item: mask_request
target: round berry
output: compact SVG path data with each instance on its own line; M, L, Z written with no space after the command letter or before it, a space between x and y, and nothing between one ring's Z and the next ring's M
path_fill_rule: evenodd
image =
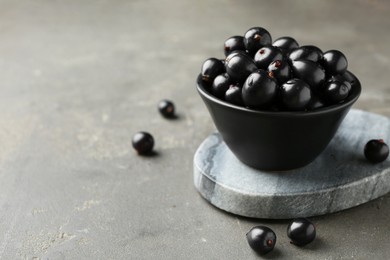
M323 87L323 96L325 100L328 104L336 104L341 102L347 97L349 93L349 89L347 85L340 81L328 81Z
M146 132L138 132L133 136L132 141L133 148L139 153L137 154L144 155L150 153L153 149L154 143L154 139L152 135L150 133Z
M244 37L240 36L231 36L233 37L229 37L224 43L224 52L225 56L229 55L231 52L240 50L241 51L246 51L246 50L244 42Z
M294 61L295 60L310 60L314 62L317 62L322 59L323 55L323 53L318 47L311 45L304 45L306 46L302 46L292 51L289 55L289 59Z
M264 46L269 45L272 43L272 39L270 33L265 29L261 27L255 27L251 28L245 33L244 38L244 43L246 48L250 55L254 55L256 51Z
M201 73L202 81L206 83L207 85L211 85L215 77L220 74L224 72L225 72L225 67L223 61L216 58L209 58L203 62L201 69Z
M311 93L310 86L302 80L298 79L292 79L283 84L280 91L280 97L282 105L286 108L290 110L304 110L309 103L311 99Z
M315 239L316 235L316 229L312 222L305 218L297 218L292 221L288 226L287 231L287 235L291 240L290 244L291 243L298 246L303 246L310 243Z
M158 109L162 116L167 117L165 118L170 118L174 117L175 113L175 107L172 101L166 100L161 100L158 104Z
M266 46L261 48L256 52L254 57L254 61L256 65L259 69L267 69L270 63L276 60L281 60L283 59L283 55L280 49L276 47L272 46Z
M274 77L280 85L292 78L292 71L290 67L290 66L286 60L276 60L272 62L268 67L269 76Z
M273 250L275 246L276 242L276 236L273 230L268 227L264 226L254 226L246 235L246 236L249 246L256 252L263 255Z
M229 89L226 91L225 96L225 100L228 102L233 104L242 106L243 105L242 94L242 88L238 85L230 85Z
M337 81L341 83L344 83L347 87L349 92L351 90L352 86L350 82L344 77L345 73L343 75L339 75L331 76L328 80L328 82L333 82Z
M219 75L214 79L211 91L212 91L212 94L219 98L223 99L223 98L225 95L225 93L228 89L231 84L231 81L229 75L226 73Z
M351 86L352 89L353 87L356 83L357 79L356 78L352 73L347 70L343 75L342 73L342 76L345 80L349 82Z
M343 53L337 50L331 50L329 51L328 51L323 54L323 58L321 62L322 65L326 71L328 75L333 75L342 74L346 72L348 65L347 59Z
M387 144L381 139L375 139L368 141L364 148L364 154L367 160L368 160L373 163L378 163L382 162L386 160L389 154L389 148Z
M254 108L266 108L270 106L275 100L277 95L278 86L276 80L270 77L266 71L260 70L253 73L248 77L243 86L242 92L242 96L244 103L247 107Z
M248 56L248 55L241 52L234 52L229 55L228 56L225 61L226 71L231 78L235 81L240 83L244 82L249 75L253 72L257 70L257 68L252 58Z
M325 72L323 68L318 64L315 62L308 60L299 60L295 61L292 61L292 67L293 73L295 77L303 80L315 91L322 85L325 80Z
M283 54L287 54L291 52L293 50L299 47L299 45L297 41L294 38L286 36L285 37L281 37L275 40L272 45L281 49L283 53Z

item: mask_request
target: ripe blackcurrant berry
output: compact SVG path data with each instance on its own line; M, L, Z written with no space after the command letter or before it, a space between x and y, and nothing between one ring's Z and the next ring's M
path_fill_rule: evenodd
M219 75L214 79L211 91L213 95L221 99L223 99L227 90L228 90L231 84L231 80L228 74L226 73L224 73Z
M202 81L208 85L210 86L216 76L224 72L225 72L225 67L223 61L215 58L209 58L203 62L201 69L201 73Z
M342 74L346 72L348 65L347 59L343 53L337 50L331 50L324 53L323 58L321 61L321 63L328 75L333 75Z
M154 143L154 139L152 135L150 133L141 131L135 134L132 139L132 144L134 149L141 155L145 155L149 153L153 150Z
M340 81L328 81L323 87L323 96L325 100L328 104L336 104L342 101L347 97L349 93L349 89L347 85Z
M254 55L256 51L264 46L269 45L272 43L272 39L270 33L265 29L261 27L255 27L251 28L245 33L244 38L244 43L246 48L250 55Z
M290 67L290 66L286 60L276 60L272 62L268 67L269 76L273 77L277 80L278 84L282 84L291 79L292 75L292 71Z
M270 106L275 100L277 96L278 87L277 83L275 79L270 77L266 71L260 70L253 73L248 77L243 86L242 93L242 97L245 105L251 108L266 108Z
M292 51L289 55L290 60L310 60L316 62L317 62L322 59L323 55L323 53L318 47L311 45L304 45L306 46L302 46Z
M310 243L315 239L316 235L316 229L312 222L305 218L297 218L292 221L288 226L287 231L287 235L291 240L290 244L291 243L298 246L303 246Z
M283 55L280 49L276 47L272 46L266 46L261 48L255 53L254 60L255 63L258 68L266 70L270 64L272 62L276 60L281 60L283 59Z
M158 109L162 116L163 116L167 118L173 118L175 114L175 107L172 101L167 100L163 99L165 100L161 100L158 104Z
M224 44L224 52L225 56L228 56L231 52L240 50L245 52L246 50L244 43L244 38L241 36L232 36L227 39Z
M225 100L228 102L233 104L242 106L243 105L242 94L242 88L238 85L230 85L229 89L226 91L225 96Z
M318 64L317 63L310 60L295 60L297 61L292 61L292 68L294 76L295 77L304 80L310 86L313 91L317 91L317 88L321 86L325 80L326 75L324 69Z
M311 93L310 86L302 80L298 79L291 79L282 85L280 91L280 96L281 102L284 108L291 110L304 110L309 103L311 99Z
M389 154L389 148L387 144L381 139L374 139L367 142L367 143L364 148L364 154L367 160L368 160L373 163L378 163L382 162L387 159L387 158Z
M284 55L288 54L289 53L293 50L299 47L299 45L297 41L294 38L286 36L285 37L281 37L275 40L272 45L281 49Z
M246 236L249 246L256 252L260 254L265 254L273 250L274 247L276 243L276 236L272 229L269 228L265 226L254 226L246 235Z
M237 51L232 53L227 57L225 61L226 71L231 78L235 81L240 83L244 82L249 75L253 72L257 70L257 68L252 58L246 54L242 52Z

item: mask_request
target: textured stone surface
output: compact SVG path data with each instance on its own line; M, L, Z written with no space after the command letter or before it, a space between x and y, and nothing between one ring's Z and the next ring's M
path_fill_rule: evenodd
M324 50L340 49L348 56L350 70L362 81L363 91L355 107L390 117L390 93L389 89L390 39L390 2L385 0L306 1L224 0L206 1L168 0L72 0L64 1L42 0L1 0L0 8L0 259L146 259L260 259L252 251L245 240L245 233L256 224L271 226L278 236L277 246L265 259L387 259L390 254L390 194L352 209L313 218L318 230L318 240L304 248L292 247L285 234L288 221L271 221L241 217L218 210L200 196L193 185L193 156L199 145L215 128L209 115L195 88L195 79L203 60L209 57L222 57L222 41L233 34L243 34L250 26L259 25L269 29L274 38L290 34L302 44L316 44ZM138 157L131 148L131 136L138 130L150 131L155 137L157 157ZM179 116L177 120L164 120L155 109L161 98L169 98L175 102Z
M390 159L375 165L365 161L363 154L363 148L366 142L376 136L383 138L386 142L390 144L390 119L379 115L359 110L351 110L346 117L331 142L323 153L314 161L305 167L295 170L280 172L269 172L257 170L249 167L240 162L228 148L218 133L211 134L201 145L194 156L194 180L197 190L212 204L222 209L235 214L250 217L280 219L299 217L306 217L330 213L353 207L379 197L390 191Z

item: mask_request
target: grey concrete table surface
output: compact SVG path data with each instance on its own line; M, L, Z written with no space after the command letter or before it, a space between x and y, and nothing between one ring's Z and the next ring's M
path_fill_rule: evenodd
M389 116L390 22L390 1L287 1L222 0L214 1L42 1L4 1L0 4L0 259L258 259L245 242L245 234L253 225L266 224L279 235L275 250L263 258L270 259L386 259L390 256L390 195L352 209L329 215L313 218L318 230L318 239L304 249L291 246L285 234L288 221L279 221L244 218L225 213L208 204L196 191L193 184L192 160L197 147L215 128L195 89L195 79L203 60L209 57L222 57L222 43L229 36L243 33L251 26L258 25L269 29L274 38L286 35L294 36L302 44L315 44L324 50L340 49L348 56L351 70L360 78L364 91L354 107ZM140 130L152 132L156 141L156 157L137 157L131 146L131 135ZM156 111L156 103L163 98L170 98L176 103L179 119L165 121Z

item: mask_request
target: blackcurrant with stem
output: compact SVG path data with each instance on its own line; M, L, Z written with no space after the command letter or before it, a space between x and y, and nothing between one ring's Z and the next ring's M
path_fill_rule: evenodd
M161 115L167 118L173 118L175 114L175 106L173 102L169 100L165 99L163 100L161 100L158 104L158 109Z
M225 72L225 68L224 63L220 60L216 58L209 58L203 62L201 69L201 77L203 82L207 85L211 86L212 83L215 77L220 74L224 72Z
M245 33L244 38L244 43L246 48L250 55L254 55L256 51L262 47L267 45L271 45L272 41L272 38L269 32L265 29L261 27L252 27Z
M254 226L246 235L247 241L250 247L256 252L263 255L267 253L268 253L274 249L276 242L276 236L273 230L268 227L264 226Z
M224 52L225 56L227 56L234 51L246 51L246 48L244 42L244 37L240 36L231 36L233 37L229 37L224 43Z

